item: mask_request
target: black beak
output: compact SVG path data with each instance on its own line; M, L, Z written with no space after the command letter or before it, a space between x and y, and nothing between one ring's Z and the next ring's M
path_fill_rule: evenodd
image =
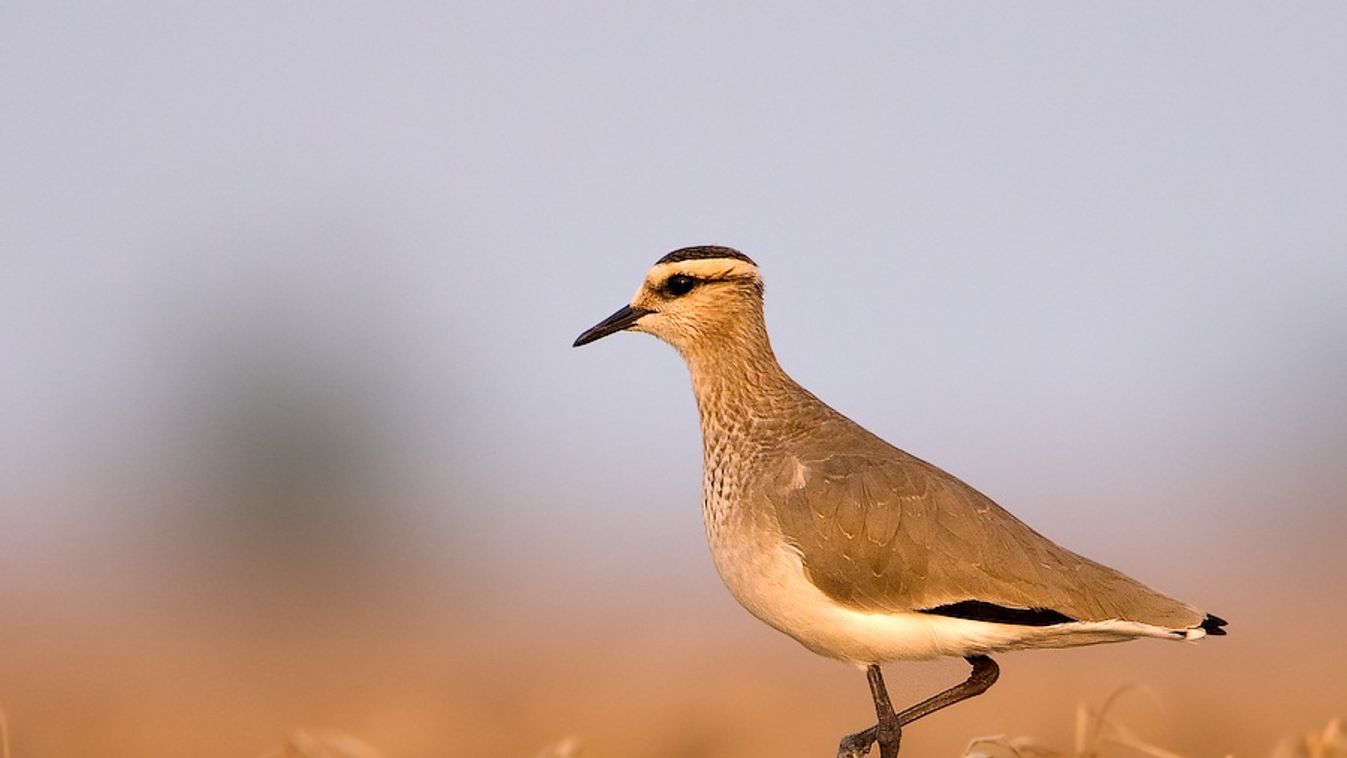
M572 347L579 347L611 334L628 329L634 325L642 317L653 311L642 309L635 309L629 306L625 306L613 314L581 334L574 343Z

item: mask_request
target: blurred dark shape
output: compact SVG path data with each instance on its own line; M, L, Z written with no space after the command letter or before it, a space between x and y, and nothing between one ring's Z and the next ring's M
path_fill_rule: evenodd
M361 566L378 552L379 453L375 446L379 433L374 398L360 391L360 365L323 365L306 356L305 346L258 345L256 351L217 356L224 363L212 374L214 403L203 410L208 414L202 429L214 450L210 463L218 477L218 518L239 557L261 561L281 571Z
M232 260L226 278L186 284L165 316L175 357L167 364L179 409L173 420L183 470L175 473L188 495L175 513L171 538L178 541L179 566L191 582L206 582L213 603L277 604L310 612L370 607L377 599L409 594L417 582L440 582L453 575L452 530L427 529L417 490L400 479L398 452L417 447L423 429L414 422L425 399L407 391L408 372L396 362L400 329L388 293L392 285L372 250L332 245L330 240L310 239L299 245ZM434 492L432 497L452 501L455 492ZM253 614L274 621L273 613Z

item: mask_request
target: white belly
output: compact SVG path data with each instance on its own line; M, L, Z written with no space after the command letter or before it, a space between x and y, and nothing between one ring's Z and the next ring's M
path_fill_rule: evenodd
M1017 649L1063 647L1123 641L1143 636L1176 639L1174 630L1123 621L1060 624L1046 627L1035 627L989 623L914 612L872 612L853 609L837 603L809 581L798 553L780 540L775 531L722 520L708 520L708 537L715 566L732 594L753 615L821 655L858 664L969 655ZM1185 638L1195 639L1206 634L1195 629Z

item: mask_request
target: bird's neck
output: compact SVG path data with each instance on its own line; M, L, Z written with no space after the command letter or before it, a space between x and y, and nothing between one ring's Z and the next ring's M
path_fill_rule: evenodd
M770 440L779 439L785 425L792 421L806 398L813 399L780 368L763 328L747 330L743 333L697 345L683 351L691 375L692 385L700 416L707 463L712 464L720 460L727 451L751 452L764 448Z

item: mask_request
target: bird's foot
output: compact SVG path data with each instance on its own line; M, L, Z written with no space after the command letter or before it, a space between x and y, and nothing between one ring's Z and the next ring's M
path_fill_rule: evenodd
M877 727L870 728L844 737L840 742L836 758L864 758L869 752L870 747L876 740Z
M881 721L875 726L845 737L840 742L837 754L838 758L863 758L869 754L871 744L878 743L881 758L894 758L898 756L901 738L901 724L895 715Z

